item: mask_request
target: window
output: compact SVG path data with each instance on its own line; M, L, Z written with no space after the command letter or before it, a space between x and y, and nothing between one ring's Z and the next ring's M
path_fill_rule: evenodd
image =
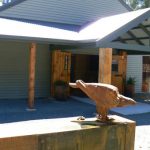
M114 73L118 73L118 61L117 60L113 60L112 63L112 72Z

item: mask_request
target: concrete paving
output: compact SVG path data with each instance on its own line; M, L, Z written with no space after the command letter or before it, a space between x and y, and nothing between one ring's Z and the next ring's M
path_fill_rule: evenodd
M52 119L56 118L73 117L78 116L93 117L95 112L95 107L94 107L91 105L87 105L85 104L72 99L68 99L67 101L57 101L53 99L37 99L35 102L35 107L33 111L30 111L27 106L27 100L17 99L19 100L0 100L0 123L5 123L23 121L29 120L44 119Z

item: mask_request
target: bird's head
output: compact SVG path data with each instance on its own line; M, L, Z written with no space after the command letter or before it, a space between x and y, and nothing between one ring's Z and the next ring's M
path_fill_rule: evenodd
M131 98L123 96L124 95L119 94L118 99L119 97L119 105L118 103L117 107L121 107L131 105L135 105L137 102Z

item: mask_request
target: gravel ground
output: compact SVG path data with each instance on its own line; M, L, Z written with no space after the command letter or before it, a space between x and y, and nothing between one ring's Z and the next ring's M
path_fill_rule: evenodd
M148 126L137 126L136 129L135 144L135 150L150 150L150 125L146 125Z
M150 150L150 113L146 113L144 114L139 114L135 115L123 116L123 117L136 121L136 125L137 123L136 127L135 142L135 150Z
M136 127L135 142L135 149L133 150L150 150L150 112L148 113L139 114L133 115L122 115L118 114L117 115L130 119L136 121ZM150 100L136 100L139 102L146 103L150 105ZM112 114L116 114L116 113L111 112Z

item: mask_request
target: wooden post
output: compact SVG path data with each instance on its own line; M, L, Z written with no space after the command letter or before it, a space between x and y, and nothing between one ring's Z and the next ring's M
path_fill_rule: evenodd
M99 75L98 80L100 83L104 83L111 84L111 76L112 68L111 70L112 66L112 48L100 48L99 51Z
M35 89L35 70L36 56L36 43L31 43L30 53L30 57L29 70L29 92L28 105L30 109L33 109L34 105L34 101Z
M123 51L122 52L121 50L120 55L122 59L119 61L121 61L119 66L119 70L118 68L120 74L124 75L123 76L123 79L126 80L126 76L127 62L127 52Z
M127 52L123 51L120 52L121 59L119 60L119 64L118 68L119 74L122 74L122 93L126 92L125 91L125 86L123 81L126 81L126 76L127 70L126 72L127 68Z

